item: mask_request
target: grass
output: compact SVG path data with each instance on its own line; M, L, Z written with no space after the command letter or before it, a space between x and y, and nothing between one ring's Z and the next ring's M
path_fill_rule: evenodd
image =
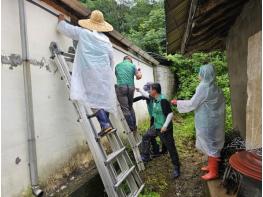
M192 113L186 114L188 115L184 115L176 114L175 112L174 124L174 128L173 126L174 132L174 137L176 140L176 145L178 149L183 149L187 143L191 142L192 143L195 139L195 135L194 118L194 114Z
M138 125L138 130L142 135L149 129L150 125L150 118L149 117L144 120L139 122Z
M179 114L175 114L174 123L174 131L176 136L179 136L183 138L189 138L194 139L193 137L195 136L194 119L194 114L192 113L188 114L183 116Z
M147 194L140 194L139 197L160 197L160 194L159 194L155 192L144 192Z

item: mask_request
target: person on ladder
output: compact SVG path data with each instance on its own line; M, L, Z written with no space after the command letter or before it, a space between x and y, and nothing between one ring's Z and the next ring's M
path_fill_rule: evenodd
M185 113L195 111L195 117L196 139L196 148L208 156L208 166L202 167L201 170L209 172L206 175L202 176L202 179L209 180L218 178L218 164L220 156L220 152L224 145L224 139L225 105L225 99L222 91L216 84L216 76L214 66L210 64L201 66L199 73L200 84L199 84L193 97L189 100L178 100L174 99L170 102L174 105L177 105L177 108L180 113Z
M124 116L131 131L135 131L137 130L135 113L133 107L133 100L135 88L134 85L134 77L135 75L137 80L140 80L142 76L140 69L137 69L135 65L133 63L131 56L125 56L122 62L116 65L115 70L115 74L117 79L116 92L117 97L124 115Z
M149 141L150 141L152 135L158 135L163 143L164 143L168 151L174 166L174 169L172 173L172 178L178 178L180 175L180 166L178 153L176 148L174 139L173 134L173 112L171 108L170 103L161 92L161 86L158 82L151 85L150 94L139 89L137 90L145 97L149 98L150 96L154 98L153 107L152 109L153 125L143 136L142 143L142 150L141 157L142 155L142 160L148 162L150 155L150 145Z
M117 114L116 101L116 96L114 88L113 55L113 50L112 45L108 37L102 32L109 32L113 30L112 26L104 20L103 12L96 10L91 13L90 19L79 20L78 23L81 27L68 24L65 20L64 15L60 14L58 17L58 21L57 30L72 39L78 41L73 67L71 83L70 98L90 107L95 114L100 124L102 131L98 134L101 136L106 134L115 130L112 127L109 120L109 113Z

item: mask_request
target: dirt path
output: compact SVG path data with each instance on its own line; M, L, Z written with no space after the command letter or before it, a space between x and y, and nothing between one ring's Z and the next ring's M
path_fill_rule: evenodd
M202 160L204 161L202 154L198 153L195 149L193 141L185 142L187 141L181 142L177 146L180 158L181 166L181 177L176 180L171 180L172 165L170 159L168 155L164 155L160 157L154 159L146 165L146 170L141 174L146 184L147 191L152 191L160 194L161 197L203 197L207 196L207 187L205 182L201 180L200 175L201 177L202 173L200 169L203 164Z

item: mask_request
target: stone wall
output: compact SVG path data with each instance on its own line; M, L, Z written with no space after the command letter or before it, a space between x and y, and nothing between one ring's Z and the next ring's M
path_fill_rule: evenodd
M226 41L227 51L227 58L229 69L230 82L231 94L231 100L233 119L233 125L236 130L240 131L241 135L245 138L246 134L246 117L247 95L247 67L248 45L248 38L256 33L261 30L261 0L251 0L245 4L243 9L240 15L237 19L235 23L230 30L228 37Z

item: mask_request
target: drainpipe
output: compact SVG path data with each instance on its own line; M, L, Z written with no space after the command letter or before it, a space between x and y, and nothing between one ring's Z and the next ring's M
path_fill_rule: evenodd
M36 146L35 135L34 120L33 111L32 92L31 79L30 68L29 55L27 35L26 19L25 12L24 0L18 0L19 9L20 29L21 42L22 50L23 72L24 84L24 88L25 98L27 127L28 135L28 148L29 168L30 176L32 191L35 196L43 196L44 193L40 188L38 184L38 174L37 163Z

